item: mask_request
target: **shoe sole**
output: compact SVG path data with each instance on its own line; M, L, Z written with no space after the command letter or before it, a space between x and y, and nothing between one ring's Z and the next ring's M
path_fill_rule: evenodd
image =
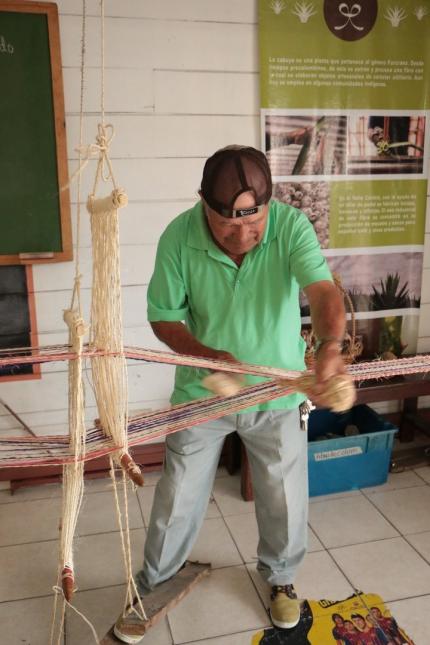
M283 629L291 629L297 626L300 621L301 616L299 615L296 621L288 623L288 622L275 621L272 616L270 611L269 611L271 620L274 626Z
M292 623L287 623L275 622L272 618L272 622L274 626L283 629L291 629L297 626L300 621L300 617L296 622Z
M141 642L143 640L144 636L145 635L139 636L134 636L122 634L116 626L113 627L114 636L115 635L117 639L124 643L126 643L130 645L134 645Z

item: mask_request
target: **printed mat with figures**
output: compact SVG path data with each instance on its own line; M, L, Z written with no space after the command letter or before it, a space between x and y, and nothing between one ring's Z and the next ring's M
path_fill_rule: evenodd
M406 634L386 607L381 597L374 594L364 594L360 593L341 601L319 600L321 601L305 600L301 605L301 620L295 629L285 630L272 627L259 632L253 636L251 645L405 645L417 645Z

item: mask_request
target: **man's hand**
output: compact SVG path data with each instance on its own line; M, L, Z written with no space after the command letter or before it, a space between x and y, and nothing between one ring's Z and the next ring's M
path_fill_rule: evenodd
M310 393L310 397L315 404L325 407L324 395L329 381L332 377L346 373L346 369L340 351L339 343L336 341L325 341L319 348L316 353L315 368L315 385Z
M208 357L212 358L216 360L238 363L239 361L230 353L223 350L215 350L213 349L207 348L210 349L210 354Z
M345 313L343 297L339 290L331 281L319 281L308 286L304 290L310 305L312 327L316 336L321 342L316 352L315 371L316 383L309 397L318 405L324 406L321 396L325 390L330 379L334 376L344 374L346 370L341 357L340 342L344 337L345 327Z

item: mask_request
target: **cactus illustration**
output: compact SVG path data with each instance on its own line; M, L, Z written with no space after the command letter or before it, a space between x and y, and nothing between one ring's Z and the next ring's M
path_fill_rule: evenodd
M303 2L297 2L294 7L292 13L298 17L302 23L306 23L312 15L314 15L316 12L313 4L309 2L301 1Z
M393 27L398 27L402 20L406 19L407 15L404 9L396 6L395 8L390 7L385 11L384 17L390 22Z
M282 13L282 11L286 9L286 5L284 1L282 0L272 0L270 4L270 7L276 15L278 15Z
M414 12L413 12L417 19L420 21L429 13L429 9L427 7L423 6L419 6L414 9Z

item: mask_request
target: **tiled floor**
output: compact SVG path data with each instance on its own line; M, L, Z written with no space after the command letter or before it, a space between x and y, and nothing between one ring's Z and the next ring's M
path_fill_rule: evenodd
M309 551L298 577L296 587L301 597L339 599L347 597L356 588L381 595L397 619L418 645L429 645L428 617L430 613L430 468L419 469L390 475L387 484L380 487L312 499L310 505ZM267 613L268 593L255 571L257 536L254 504L240 499L238 476L231 477L220 468L201 534L192 554L193 559L212 562L213 572L160 623L149 632L143 642L147 645L194 643L201 645L250 645L254 633L269 624ZM0 645L48 645L53 601L52 587L55 582L61 490L57 484L20 490L13 497L6 491L0 491ZM92 622L99 634L105 633L120 611L124 596L121 549L109 479L89 482L77 532L75 555L79 589L75 604ZM148 474L144 488L131 498L129 508L134 566L139 566L157 474ZM66 633L62 645L91 645L94 640L87 625L75 613L67 617Z

